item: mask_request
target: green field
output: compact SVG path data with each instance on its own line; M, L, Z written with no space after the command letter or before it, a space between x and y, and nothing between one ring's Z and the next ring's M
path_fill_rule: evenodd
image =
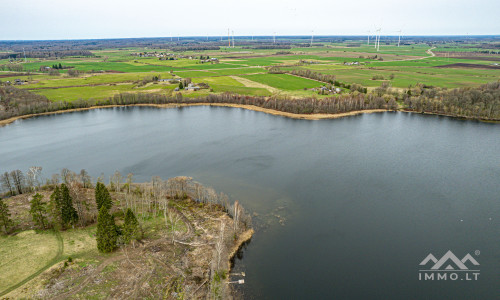
M389 43L381 45L378 52L372 45L368 46L365 40L351 42L329 42L307 47L294 47L285 50L273 49L252 49L243 45L233 48L222 47L218 50L211 50L174 52L175 60L162 60L154 56L142 57L132 54L137 53L168 52L168 50L133 47L126 47L119 49L106 49L92 51L93 57L67 57L59 59L41 59L31 58L14 62L25 70L30 70L32 74L21 76L9 76L10 72L0 71L0 80L4 82L19 79L28 81L19 87L47 96L51 101L72 101L78 99L105 99L115 94L126 92L169 93L177 86L161 82L157 84L148 83L144 87L141 81L156 76L163 79L175 78L179 79L191 78L194 83L207 83L211 88L195 92L180 90L184 96L191 97L213 93L233 92L238 94L267 96L277 92L294 97L309 96L319 96L317 92L312 90L326 84L309 79L283 74L267 74L267 68L278 65L284 71L299 70L308 70L319 73L335 75L337 80L346 84L356 83L371 89L389 81L392 88L405 89L420 83L430 86L449 88L462 87L474 87L500 79L500 69L493 66L500 61L500 53L484 54L484 43L459 44L450 42L433 47L429 44L419 43L397 46ZM40 72L40 66L50 66L59 64L81 72L75 77L69 77L67 69L59 70L60 76L51 76L47 73ZM436 56L431 51L465 53L474 53L469 57L450 57ZM201 62L200 56L219 59L217 63ZM237 76L255 83L255 85L242 83L230 76ZM0 64L9 64L8 60L3 59ZM374 76L384 77L373 81ZM496 49L492 43L491 49ZM357 61L356 65L349 64Z
M305 88L312 88L317 87L323 85L322 83L312 80L298 77L292 75L284 74L256 74L254 75L246 75L241 77L267 85L278 89L292 91L298 90L302 90Z
M92 226L82 229L69 230L55 233L51 231L37 233L32 230L22 232L14 236L0 237L0 243L3 245L0 248L0 256L3 260L0 264L0 293L10 290L34 278L53 265L69 257L76 258L97 254L96 243L94 236L96 227Z

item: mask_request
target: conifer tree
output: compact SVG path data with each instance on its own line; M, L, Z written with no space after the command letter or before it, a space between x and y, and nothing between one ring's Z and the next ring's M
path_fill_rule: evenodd
M111 209L112 204L112 200L108 190L107 189L103 183L98 182L95 189L95 197L97 206L97 210L100 211L101 207L105 206L108 210Z
M43 229L47 228L46 227L47 219L46 212L47 214L46 203L42 201L43 197L43 195L36 193L31 201L30 206L30 211L29 211L35 224Z
M132 239L136 238L137 233L139 224L134 214L130 208L128 208L125 215L123 231L123 239L125 243L129 243Z
M52 221L54 227L58 228L62 225L61 212L61 207L62 199L60 187L56 185L56 186L53 192L50 197L49 205L48 210L51 217Z
M11 216L7 205L0 197L0 225L3 226L5 233L8 233L10 227L12 223L12 220L10 219L10 215Z
M73 207L72 198L70 195L68 187L64 184L61 184L61 219L63 226L65 226L69 224L74 225L78 220L78 215L76 209Z
M102 193L102 184L101 182L97 182L95 188L95 198L97 209L98 213L99 212L102 205L101 195Z
M103 206L99 211L97 223L97 247L100 252L106 253L111 252L116 248L117 242L117 236L118 238L116 227L113 216L109 214L109 212L107 208Z

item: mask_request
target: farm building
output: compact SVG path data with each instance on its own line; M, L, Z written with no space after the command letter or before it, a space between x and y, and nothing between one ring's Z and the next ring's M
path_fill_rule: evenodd
M200 89L200 87L196 86L192 83L189 83L187 87L185 87L185 90L192 90L196 91Z

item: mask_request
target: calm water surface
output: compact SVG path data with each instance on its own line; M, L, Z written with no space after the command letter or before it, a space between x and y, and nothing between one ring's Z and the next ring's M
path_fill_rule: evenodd
M0 129L0 172L15 169L27 170L32 165L43 166L43 173L47 177L65 167L75 171L85 168L95 177L103 173L109 176L117 169L123 174L134 173L136 181L147 181L154 175L166 177L185 175L228 194L234 200L239 199L248 210L256 213L257 233L234 268L247 272L243 291L249 299L344 299L365 298L390 299L500 299L500 125L458 120L442 117L402 113L369 114L333 120L310 121L289 119L241 109L217 107L191 107L176 109L135 108L96 109L95 110L21 120ZM431 252L438 258L451 249L460 259L470 252L480 264L480 275L478 281L418 281L419 263Z

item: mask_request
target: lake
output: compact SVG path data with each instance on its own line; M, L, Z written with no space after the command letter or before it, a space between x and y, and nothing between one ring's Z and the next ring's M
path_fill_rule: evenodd
M140 107L112 108L45 116L17 121L0 129L0 171L26 170L31 166L42 166L46 179L63 168L79 172L83 167L95 178L103 172L107 178L117 170L125 175L132 172L136 181L148 181L157 174L163 178L184 175L227 194L253 213L257 233L244 251L242 259L235 262L235 270L246 272L245 283L240 290L248 299L349 299L362 298L385 299L500 299L500 125L433 116L398 112L367 114L338 119L316 121L291 119L237 108L199 106L170 109ZM419 270L426 269L418 264L431 253L439 260L450 249L460 260L469 253L480 265L468 269L480 269L478 280L419 280Z

